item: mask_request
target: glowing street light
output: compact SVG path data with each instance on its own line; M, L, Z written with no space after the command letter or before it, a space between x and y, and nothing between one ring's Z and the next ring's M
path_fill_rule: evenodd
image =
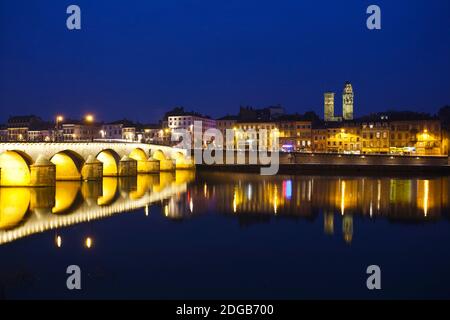
M89 114L85 116L85 118L86 122L91 123L93 123L95 119L93 115L91 114Z

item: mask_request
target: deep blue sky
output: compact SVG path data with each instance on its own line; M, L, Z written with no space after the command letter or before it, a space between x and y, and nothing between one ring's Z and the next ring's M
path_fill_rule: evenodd
M346 80L352 81L355 91L355 114L360 115L379 110L396 109L435 112L442 106L450 103L450 0L354 0L342 1L328 0L292 1L240 0L94 0L0 0L0 121L5 121L10 114L38 114L49 118L59 113L76 118L87 112L93 112L104 121L122 117L154 123L168 108L178 105L214 116L237 112L239 105L265 106L281 103L289 112L303 112L311 109L322 115L323 92L330 90L338 92L337 105L341 105L340 93ZM376 3L382 8L382 31L369 31L366 27L366 7ZM82 31L66 30L66 7L77 3L82 9Z

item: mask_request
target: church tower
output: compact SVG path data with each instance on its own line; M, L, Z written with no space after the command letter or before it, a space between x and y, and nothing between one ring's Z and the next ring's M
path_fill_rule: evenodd
M346 82L345 85L343 92L343 119L346 120L353 120L353 115L354 95L352 86L350 82Z
M324 95L324 117L325 121L333 121L335 120L334 113L334 109L335 93L333 92L326 92Z

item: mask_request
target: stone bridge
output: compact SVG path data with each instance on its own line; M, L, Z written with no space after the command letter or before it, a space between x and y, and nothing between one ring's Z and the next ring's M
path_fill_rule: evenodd
M194 168L193 162L186 157L186 150L163 146L139 143L93 141L95 142L38 143L0 143L0 186L53 186L57 180L61 181L68 180L98 180L104 177L119 176L134 176L140 173L152 173L162 171L169 171L177 169L190 169Z

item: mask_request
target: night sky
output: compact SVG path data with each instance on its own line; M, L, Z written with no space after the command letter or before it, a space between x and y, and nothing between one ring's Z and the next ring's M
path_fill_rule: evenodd
M341 92L345 81L351 81L355 91L355 116L391 109L434 112L450 102L450 0L377 0L363 1L309 0L274 1L256 0L70 0L0 0L0 121L4 122L11 114L37 114L50 119L60 112L67 117L80 118L85 112L94 112L98 119L106 121L123 118L145 122L156 122L166 110L178 105L217 117L238 111L240 105L264 106L281 104L290 112L313 110L323 117L323 91L337 91L337 108L341 106ZM66 7L71 4L80 5L82 12L82 31L69 31L66 27ZM380 5L382 12L382 31L371 31L366 28L366 8L371 4Z

